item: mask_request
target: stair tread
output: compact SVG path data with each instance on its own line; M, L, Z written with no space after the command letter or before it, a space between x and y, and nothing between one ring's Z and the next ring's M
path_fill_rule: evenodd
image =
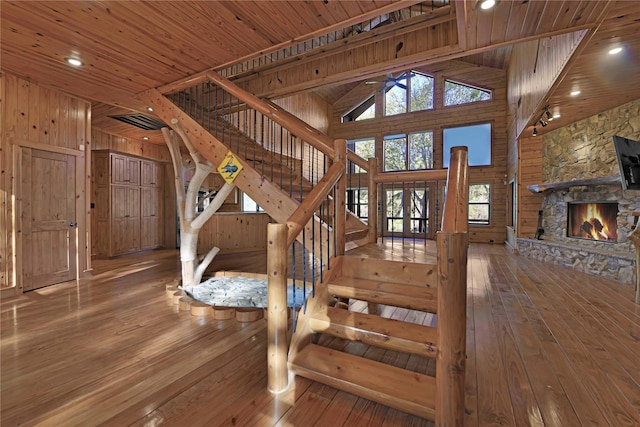
M436 297L437 293L436 289L424 286L408 285L403 284L363 279L346 276L341 276L331 280L327 285L330 294L334 295L383 304L436 313L437 301Z
M290 362L290 368L297 374L406 412L412 413L430 419L434 419L435 395L435 379L429 376L317 345L309 344L296 355L295 359Z
M352 255L344 255L344 261L342 271L342 275L351 277L386 282L399 283L410 285L430 287L434 289L437 287L437 264L406 262L372 258L364 256Z
M372 314L359 313L327 306L325 311L314 314L311 320L311 327L314 332L326 333L343 338L383 348L434 358L436 354L437 332L436 328L398 320L385 318Z

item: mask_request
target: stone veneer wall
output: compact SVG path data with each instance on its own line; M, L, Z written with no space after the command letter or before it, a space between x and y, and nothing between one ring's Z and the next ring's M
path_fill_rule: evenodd
M573 187L555 191L545 195L543 206L543 240L518 239L518 253L547 262L553 262L595 275L601 276L629 284L635 284L635 264L634 247L627 237L635 225L632 213L640 211L640 190L622 190L621 184ZM617 135L640 141L640 99L550 132L543 136L543 182L561 182L588 178L609 177L620 173L618 166L612 136ZM618 201L617 233L618 241L614 243L567 237L567 203L575 201Z

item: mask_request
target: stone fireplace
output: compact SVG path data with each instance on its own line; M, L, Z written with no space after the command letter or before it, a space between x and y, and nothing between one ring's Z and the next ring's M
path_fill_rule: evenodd
M627 284L635 284L635 249L626 236L635 228L635 222L640 214L640 190L623 190L620 180L614 177L620 174L618 167L612 136L620 135L633 139L640 137L640 99L552 132L543 136L543 182L559 184L552 189L545 191L542 209L542 227L544 231L540 239L517 239L517 250L521 255L565 266L594 275L608 278Z

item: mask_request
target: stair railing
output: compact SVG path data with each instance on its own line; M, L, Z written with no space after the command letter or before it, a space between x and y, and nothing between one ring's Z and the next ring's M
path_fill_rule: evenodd
M347 178L346 182L347 192L346 199L347 209L355 217L360 219L367 218L361 221L366 227L366 243L375 243L377 236L377 195L376 184L373 179L377 172L377 164L375 158L370 158L366 160L351 150L347 150ZM356 240L361 237L357 235L357 238L352 240Z
M438 338L436 360L436 401L435 405L436 425L440 427L451 426L460 426L464 424L464 380L466 361L466 311L467 279L468 223L468 155L466 147L453 147L451 155L451 162L449 167L441 230L437 234L437 266L438 270L437 309L437 332Z
M346 215L345 204L346 176L346 140L335 140L336 153L331 167L285 224L268 224L267 266L268 280L268 389L275 393L283 392L288 386L288 370L287 366L288 344L288 316L287 277L293 276L292 293L294 301L292 315L294 332L297 312L295 301L296 278L301 280L303 292L306 288L306 283L311 282L313 286L317 281L321 282L324 269L331 267L331 259L344 254L345 248L344 232ZM302 233L302 241L307 241L305 234L311 235L314 242L310 245L302 245L301 254L297 252L295 243ZM327 231L325 240L315 241L316 234L311 229L316 226ZM318 276L312 270L310 280L307 280L308 260L311 260L312 268L318 266ZM311 254L306 253L307 246L313 247ZM299 265L304 270L301 275L297 269ZM290 259L287 254L291 246ZM311 296L315 292L312 287ZM306 294L302 297L306 302Z
M320 179L329 168L335 154L332 140L303 121L272 102L260 99L241 89L214 72L206 72L203 77L179 86L167 87L166 96L183 111L230 149L236 155L241 157L265 178L275 183L288 193L291 198L301 200Z

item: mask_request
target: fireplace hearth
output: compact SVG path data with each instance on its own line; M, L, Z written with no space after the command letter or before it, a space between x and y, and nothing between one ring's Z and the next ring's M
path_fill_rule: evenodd
M567 237L574 238L588 239L606 242L617 242L617 225L618 203L606 202L569 202L567 206Z

